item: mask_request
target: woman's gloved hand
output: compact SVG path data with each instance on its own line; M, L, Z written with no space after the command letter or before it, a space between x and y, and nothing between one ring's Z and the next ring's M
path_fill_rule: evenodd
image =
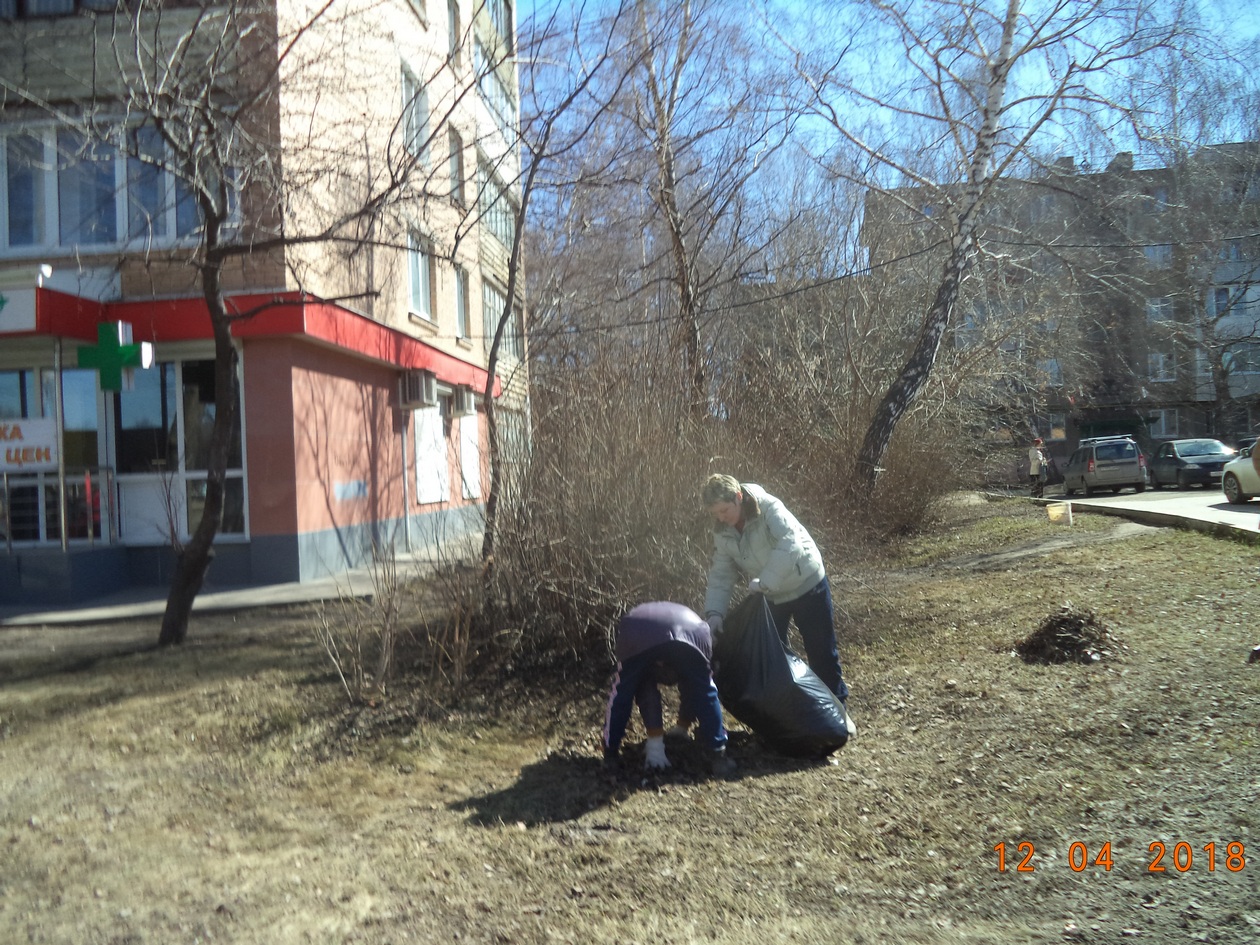
M645 767L649 769L664 769L669 767L670 763L666 755L663 736L653 736L646 739L645 748Z

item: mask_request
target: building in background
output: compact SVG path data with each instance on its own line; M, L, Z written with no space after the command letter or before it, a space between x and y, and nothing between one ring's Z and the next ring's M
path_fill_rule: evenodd
M1214 436L1230 442L1260 427L1260 142L1207 146L1157 167L1136 167L1132 154L1120 153L1101 171L1063 157L1035 177L996 180L984 205L979 239L981 247L954 312L952 350L990 357L995 427L1006 428L1016 444L1040 434L1061 459L1081 436L1131 433L1149 448L1171 437ZM939 240L945 237L954 190L915 186L870 194L862 234L875 276L902 288L910 305L939 278Z
M7 86L30 94L0 93L0 429L4 479L0 486L0 602L56 602L91 598L130 584L161 584L200 515L215 408L214 348L201 271L204 217L165 136L187 133L249 160L222 172L233 251L222 268L239 368L240 420L229 454L226 510L207 587L310 580L365 564L377 549L455 554L479 536L488 466L483 391L491 389L505 442L525 442L528 404L520 298L506 302L519 166L513 10L507 0L391 0L331 4L325 11L291 0L248 5L183 2L127 5L66 0L0 0L0 70ZM166 75L179 95L177 55L211 76L204 129L157 121L163 90L145 87L146 76ZM154 363L126 368L122 385L110 385L107 366L144 344ZM487 372L494 327L511 311L493 379Z

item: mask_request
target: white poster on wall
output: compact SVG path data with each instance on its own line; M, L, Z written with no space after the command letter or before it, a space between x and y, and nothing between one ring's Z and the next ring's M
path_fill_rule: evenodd
M0 334L19 332L29 332L35 330L36 324L35 301L35 289L8 289L0 288Z
M50 418L27 418L23 419L0 420L0 471L11 474L56 470L58 466L57 436L55 420Z
M418 503L424 504L447 501L450 495L450 473L443 419L439 406L413 410L415 433L416 498Z
M478 416L474 414L460 418L460 452L461 474L463 485L463 497L471 499L480 497L480 473L481 463L479 441L479 429Z

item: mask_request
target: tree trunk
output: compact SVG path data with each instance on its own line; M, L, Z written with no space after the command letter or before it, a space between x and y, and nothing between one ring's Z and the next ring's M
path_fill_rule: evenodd
M930 375L973 251L979 208L987 180L1011 63L1011 53L1020 5L1019 0L1008 0L1000 49L990 64L984 115L969 166L967 184L955 224L949 254L943 266L941 280L915 348L883 398L868 427L852 473L853 498L859 503L869 499L875 487L879 465L888 448L896 426L924 387Z
M961 248L952 252L946 264L936 296L925 320L924 328L916 347L885 395L868 427L854 468L853 479L859 497L869 497L875 488L879 463L887 449L896 426L928 380L960 289L970 257L969 249Z
M159 645L181 644L185 640L194 601L200 591L214 554L213 543L222 523L226 474L239 403L236 379L236 353L231 341L230 323L221 289L221 264L207 262L202 269L203 296L209 309L215 345L215 417L212 431L205 501L202 517L178 558L168 597L159 637Z

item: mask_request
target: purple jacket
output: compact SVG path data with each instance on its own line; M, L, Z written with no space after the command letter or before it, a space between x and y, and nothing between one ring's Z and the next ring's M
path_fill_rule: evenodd
M615 646L615 655L619 661L624 662L662 643L681 641L694 647L710 662L712 657L712 641L710 629L706 620L685 605L664 601L641 604L632 609L621 619Z
M641 604L621 618L615 648L617 664L606 710L603 740L606 758L616 756L625 733L633 704L637 704L648 733L663 729L662 705L658 682L662 670L668 670L671 682L679 687L680 717L699 721L698 743L710 751L724 747L727 738L722 719L719 697L711 673L712 639L707 622L692 610L680 604L662 601Z

